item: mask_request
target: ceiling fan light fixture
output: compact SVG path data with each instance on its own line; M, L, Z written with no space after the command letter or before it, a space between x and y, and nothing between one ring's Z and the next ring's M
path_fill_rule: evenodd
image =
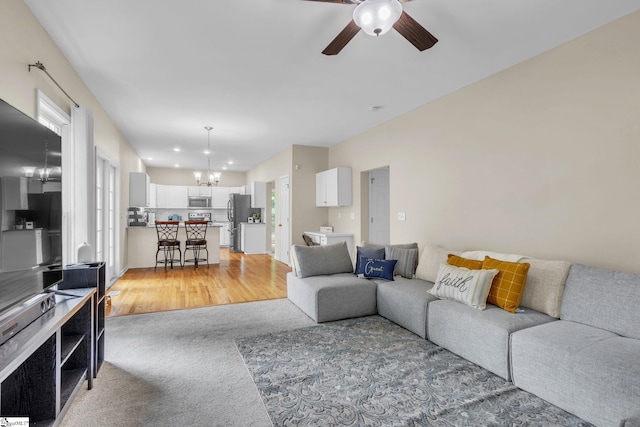
M399 0L365 0L356 7L353 14L353 20L367 35L378 36L384 34L389 31L398 20L402 14L403 10Z

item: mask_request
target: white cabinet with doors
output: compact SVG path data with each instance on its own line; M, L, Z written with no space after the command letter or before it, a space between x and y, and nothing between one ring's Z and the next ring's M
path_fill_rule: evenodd
M129 207L150 207L150 178L146 173L136 172L130 172L129 177Z
M1 178L2 184L3 209L8 210L28 210L28 200L27 191L28 185L27 178L15 176L5 176Z
M205 185L206 186L189 186L188 189L188 196L204 196L211 197L212 195L212 188Z
M188 204L188 191L186 186L164 185L156 184L156 208L163 208L186 209Z
M211 190L212 190L211 194L212 198L212 208L225 208L226 210L228 199L229 201L230 187L212 187Z
M352 173L351 168L345 167L340 167L328 170L316 174L316 207L329 207L350 206L352 203Z
M255 181L250 183L251 205L252 208L266 208L267 202L267 197L266 182L261 182Z

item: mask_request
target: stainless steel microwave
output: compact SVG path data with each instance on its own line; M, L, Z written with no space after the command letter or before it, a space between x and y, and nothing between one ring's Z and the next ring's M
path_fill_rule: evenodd
M189 196L188 199L188 208L211 208L212 202L212 198L209 196Z

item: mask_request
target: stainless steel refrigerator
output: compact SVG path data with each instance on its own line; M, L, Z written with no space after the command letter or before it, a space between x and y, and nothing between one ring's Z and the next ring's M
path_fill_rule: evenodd
M250 195L246 195L235 193L231 193L227 206L227 214L230 225L230 238L229 249L233 252L241 252L241 229L240 224L243 222L248 222L248 218L255 214L261 213L261 209L257 208L251 208L251 202Z

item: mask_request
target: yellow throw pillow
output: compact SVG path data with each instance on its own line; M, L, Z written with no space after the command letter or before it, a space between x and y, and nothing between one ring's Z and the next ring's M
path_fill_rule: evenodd
M454 266L474 270L483 269L483 261L479 260L474 260L461 257L453 254L448 255L447 263Z
M530 267L529 263L508 262L495 259L486 256L482 264L482 269L497 269L499 272L494 279L487 299L487 302L502 308L508 312L515 313L520 304L525 287L528 271Z

